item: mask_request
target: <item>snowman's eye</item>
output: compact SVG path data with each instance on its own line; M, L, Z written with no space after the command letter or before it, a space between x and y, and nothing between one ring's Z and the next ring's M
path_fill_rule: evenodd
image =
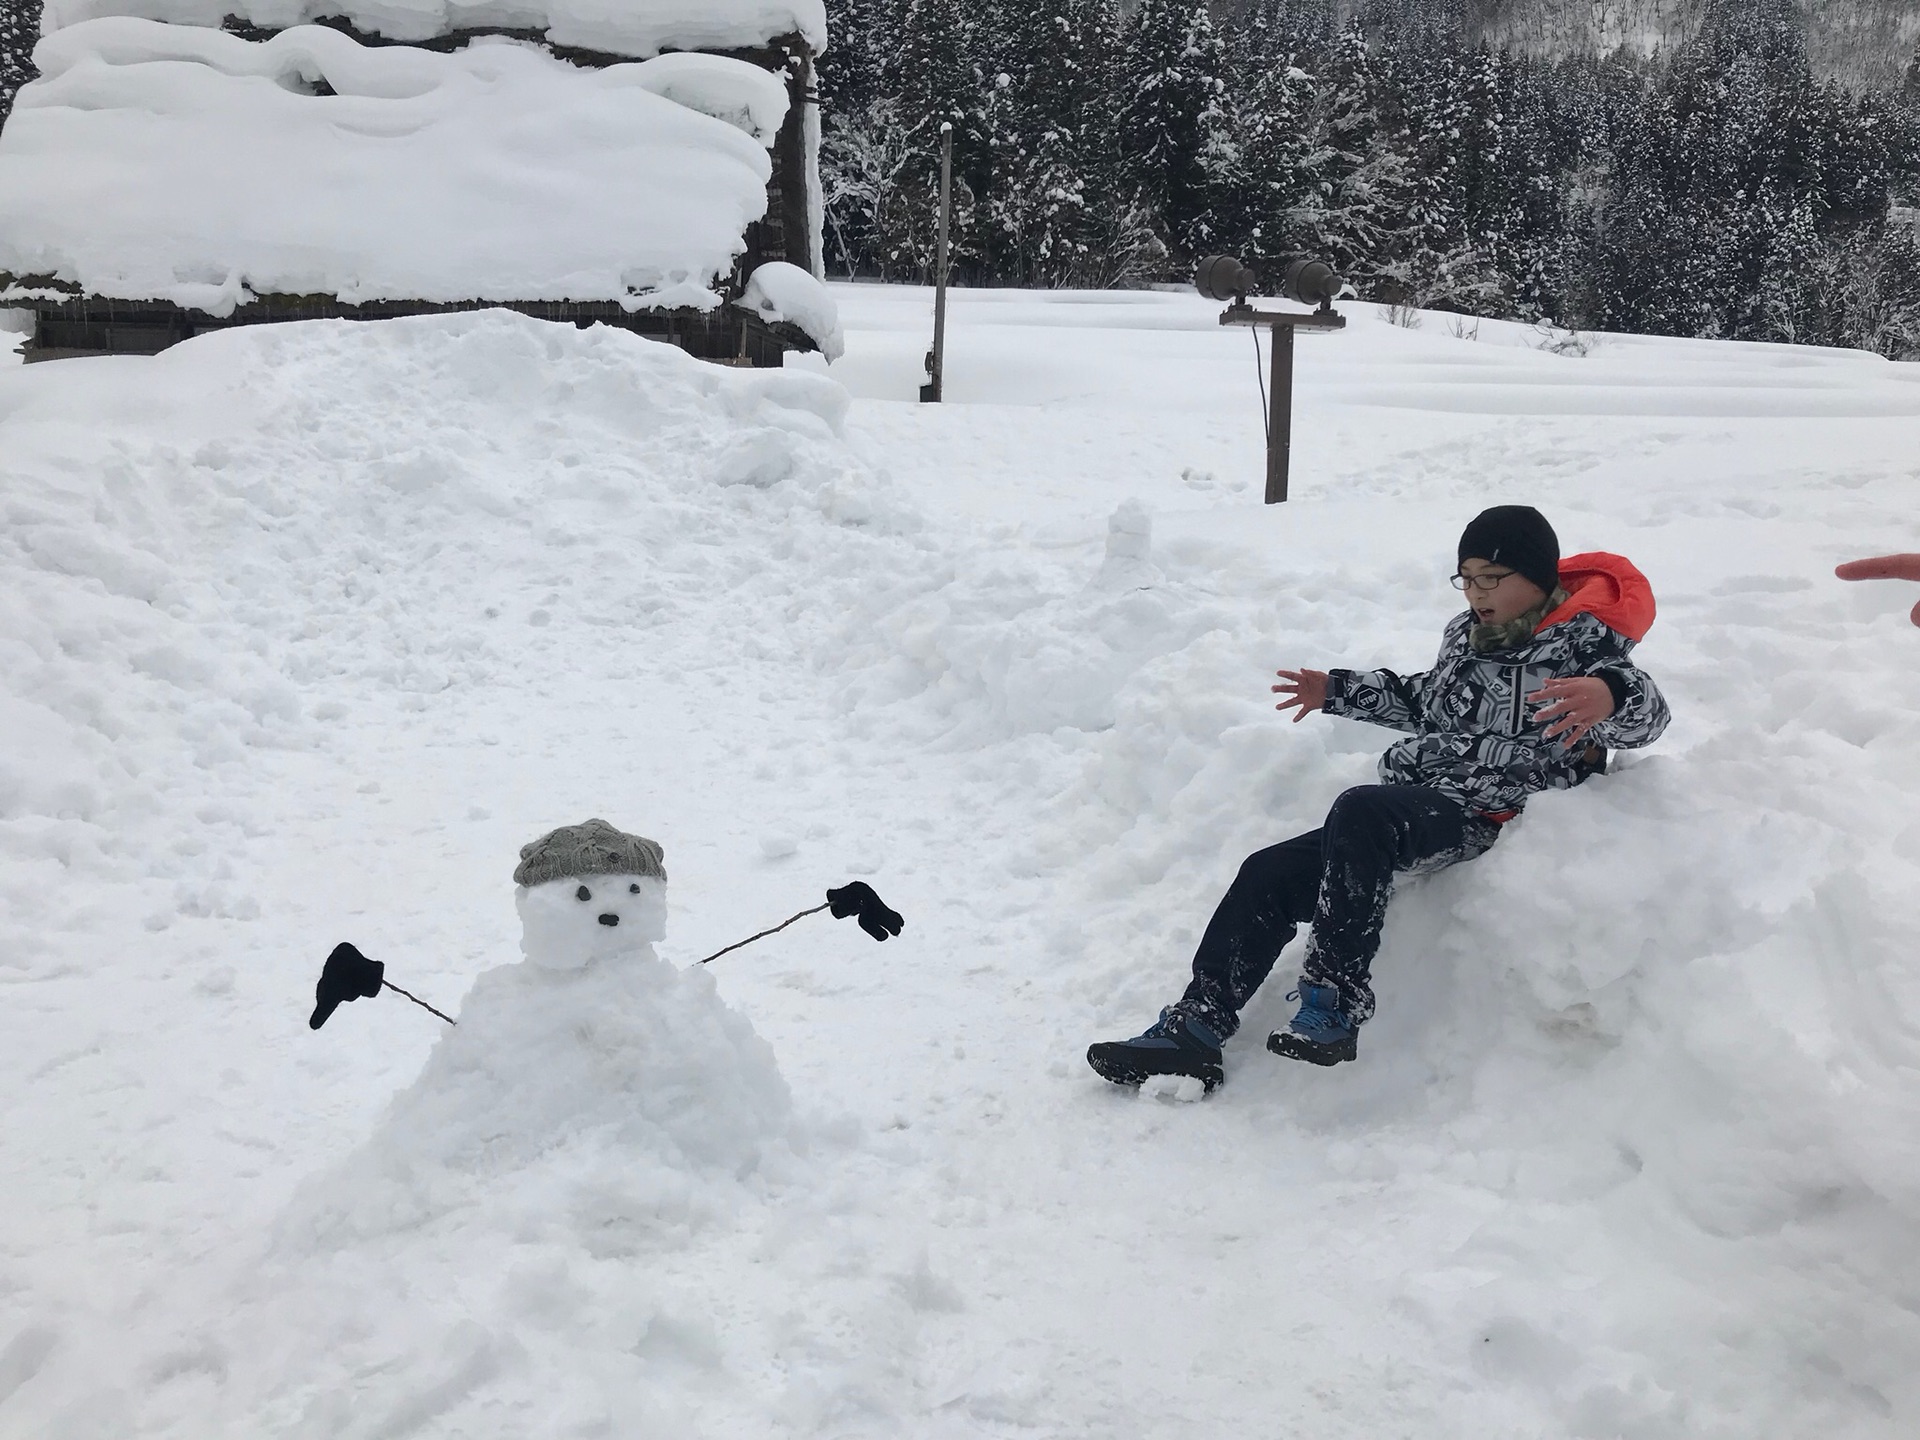
M592 898L591 892L586 886L582 885L577 889L576 896L578 900L583 902L588 901Z
M636 883L632 883L629 888L631 894L636 894L640 893L640 886Z

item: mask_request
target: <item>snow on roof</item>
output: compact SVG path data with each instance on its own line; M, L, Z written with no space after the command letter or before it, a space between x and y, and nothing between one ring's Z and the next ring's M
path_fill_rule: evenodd
M413 43L464 30L542 30L552 43L644 58L667 50L739 49L763 45L775 38L798 33L818 53L828 41L824 0L47 0L42 21L43 35L103 17L130 17L217 29L228 15L266 29L283 30L321 18L343 18L363 33Z
M808 335L830 363L844 354L844 336L839 319L837 305L826 285L812 274L788 262L770 261L756 267L743 293L734 304L757 313L766 321L791 323Z
M0 140L0 273L57 280L118 299L159 299L221 315L256 294L330 294L344 301L618 301L630 309L717 306L714 279L731 270L749 224L765 213L771 167L767 146L788 104L781 78L727 57L679 55L592 70L571 66L532 45L495 39L447 55L398 47L365 48L335 31L306 25L254 44L224 33L131 19L103 19L57 32L35 50L43 78L22 88Z

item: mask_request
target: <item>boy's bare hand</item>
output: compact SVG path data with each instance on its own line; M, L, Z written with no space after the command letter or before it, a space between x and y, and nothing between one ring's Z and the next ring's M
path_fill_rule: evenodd
M1278 677L1285 683L1273 686L1271 691L1283 697L1276 709L1282 711L1297 709L1292 718L1296 724L1309 713L1323 708L1327 698L1328 673L1307 669L1295 671L1278 670Z
M1889 555L1850 562L1837 566L1836 575L1843 580L1898 579L1920 581L1920 554L1909 553ZM1916 604L1911 613L1912 622L1920 627L1920 604Z
M1544 737L1550 740L1564 736L1563 748L1570 749L1596 725L1611 716L1615 708L1612 692L1605 680L1595 677L1564 677L1548 680L1540 689L1527 697L1529 702L1542 705L1535 718L1548 724Z

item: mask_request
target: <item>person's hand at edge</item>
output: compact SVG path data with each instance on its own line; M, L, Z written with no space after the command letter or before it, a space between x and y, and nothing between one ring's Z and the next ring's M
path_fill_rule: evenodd
M1291 718L1296 724L1310 713L1323 709L1326 702L1329 677L1328 673L1309 669L1295 671L1279 670L1276 675L1286 683L1272 686L1272 692L1283 697L1275 708L1283 713L1291 708L1297 711Z
M1846 581L1881 579L1897 579L1920 582L1920 553L1902 553L1864 559L1842 564L1835 569L1837 577ZM1920 626L1920 603L1916 603L1911 613L1911 619L1916 626Z

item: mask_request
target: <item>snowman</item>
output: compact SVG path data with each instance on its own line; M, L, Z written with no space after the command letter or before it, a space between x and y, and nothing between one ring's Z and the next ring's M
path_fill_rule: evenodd
M596 818L556 829L522 848L514 877L523 959L481 972L414 1083L395 1097L373 1143L396 1168L499 1177L554 1152L582 1146L650 1161L670 1171L752 1172L770 1145L778 1149L793 1124L792 1102L771 1050L743 1016L725 1004L704 967L676 968L654 952L666 933L667 881L662 846ZM378 974L363 978L362 994L376 994L385 981Z

